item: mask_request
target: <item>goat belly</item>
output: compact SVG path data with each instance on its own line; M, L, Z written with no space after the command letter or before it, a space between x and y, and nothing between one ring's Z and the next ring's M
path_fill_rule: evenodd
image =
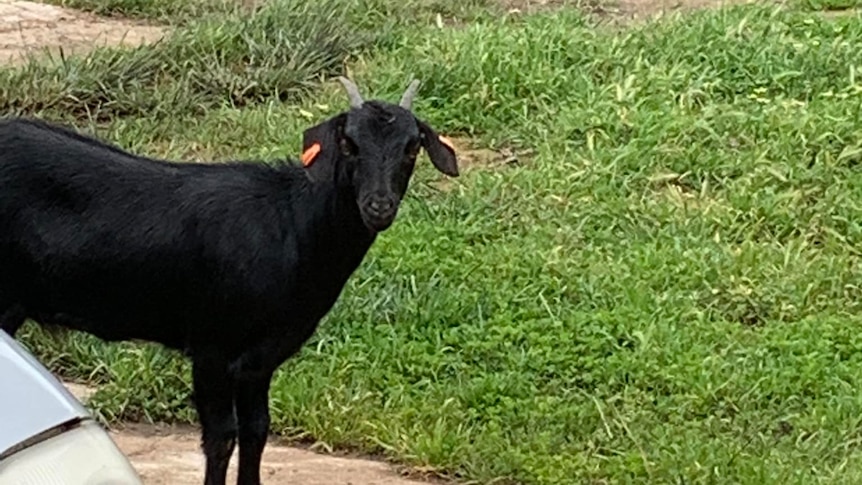
M42 239L39 244L29 244L18 248L14 275L15 285L12 299L24 307L29 316L40 323L61 326L90 333L105 340L120 340L139 339L159 342L173 348L184 349L191 325L216 326L208 314L217 309L206 303L200 281L209 276L197 272L192 259L174 251L173 255L166 251L149 251L144 258L134 245L127 246L126 255L116 246L100 244L96 239L79 237L76 243L73 238Z

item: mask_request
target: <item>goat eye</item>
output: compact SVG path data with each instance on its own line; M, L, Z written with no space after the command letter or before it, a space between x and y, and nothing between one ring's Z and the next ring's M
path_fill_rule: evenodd
M356 154L357 150L356 146L352 141L345 137L341 138L339 144L341 152L344 156L351 156Z

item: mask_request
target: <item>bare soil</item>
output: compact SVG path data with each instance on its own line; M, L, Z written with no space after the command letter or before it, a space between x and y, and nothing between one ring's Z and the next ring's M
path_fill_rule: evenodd
M28 56L50 53L56 55L62 48L63 55L80 54L99 46L135 46L156 41L164 35L165 30L161 27L115 19L107 19L79 11L28 1L0 0L0 63L20 63L26 60Z
M109 432L112 438L126 455L147 485L198 485L203 482L204 458L199 446L199 429L190 427L163 427L138 424ZM421 482L409 480L399 476L383 462L355 458L328 456L298 448L289 447L270 440L265 449L261 469L261 480L268 485L292 485L296 484L315 485L413 485ZM236 479L237 452L235 451L229 468L228 483L234 483Z
M616 9L608 9L611 13L615 13L627 19L644 19L668 14L678 11L687 11L697 9L712 8L749 3L754 3L759 0L620 0L616 2Z
M567 7L574 7L612 18L617 21L635 20L646 19L671 13L675 11L682 11L705 8L712 8L735 4L750 3L763 0L499 0L509 14L528 13L545 10L552 10Z
M139 424L125 424L121 428L110 430L110 435L120 449L128 458L141 477L145 485L200 485L203 481L205 459L199 447L200 440L199 429L195 427ZM384 462L350 457L327 456L304 449L284 445L272 438L265 449L261 469L261 480L268 485L416 485L424 482L403 478ZM84 401L94 390L80 384L64 383L75 396ZM236 477L237 454L235 450L228 473L228 483L235 483Z

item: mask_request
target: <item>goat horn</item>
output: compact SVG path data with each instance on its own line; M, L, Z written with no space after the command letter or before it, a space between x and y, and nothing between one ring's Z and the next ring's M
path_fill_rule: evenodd
M410 110L412 105L413 100L418 90L420 83L419 79L413 79L407 88L403 95L399 104L402 108Z
M350 106L354 108L359 108L363 105L364 101L355 83L354 83L345 77L339 75L338 79L343 85L347 93L350 102Z

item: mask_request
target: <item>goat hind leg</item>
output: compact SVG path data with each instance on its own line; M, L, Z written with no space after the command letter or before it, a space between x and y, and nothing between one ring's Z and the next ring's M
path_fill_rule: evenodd
M260 467L262 454L266 443L270 422L268 398L272 372L240 377L237 383L235 400L239 430L239 461L237 481L237 485L260 485Z
M237 424L233 406L234 398L234 378L225 361L215 352L195 352L193 359L193 378L194 400L202 428L202 449L206 459L206 467L204 481L204 485L225 485L227 471L230 459L236 444Z

